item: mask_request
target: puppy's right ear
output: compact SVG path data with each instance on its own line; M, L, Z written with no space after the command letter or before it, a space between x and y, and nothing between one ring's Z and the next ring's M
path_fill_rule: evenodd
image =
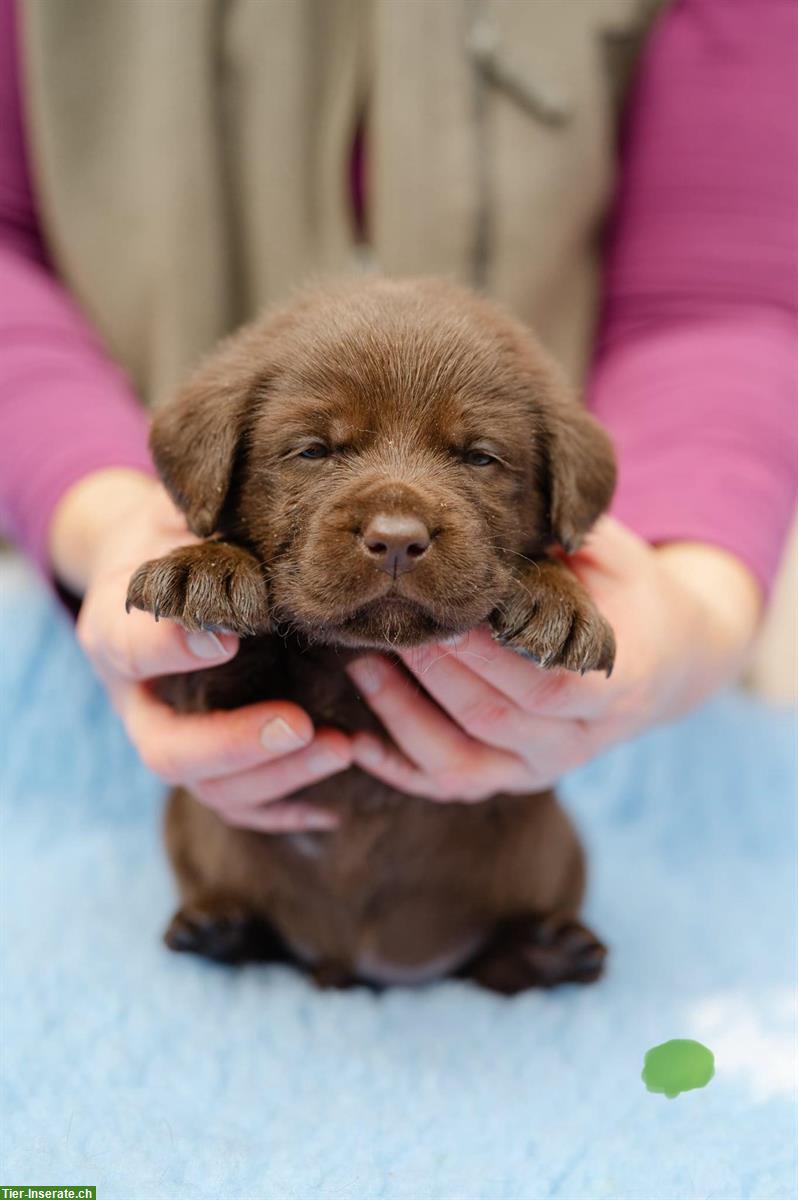
M178 392L155 416L150 435L150 444L156 466L171 497L186 516L190 531L201 537L208 537L218 530L221 516L230 491L237 459L259 401L265 393L269 372L263 328L250 327L228 339L199 367Z

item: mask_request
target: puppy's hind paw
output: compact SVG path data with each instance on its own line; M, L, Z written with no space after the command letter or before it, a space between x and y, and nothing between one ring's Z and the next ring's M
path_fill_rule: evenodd
M534 916L506 920L497 930L492 940L480 954L460 972L463 976L473 979L483 987L507 995L513 995L534 987L549 988L565 983L587 984L598 980L604 971L607 949L591 931L575 919L540 919Z
M180 909L174 916L164 935L164 942L172 951L196 954L214 961L233 965L249 961L270 962L285 962L291 960L284 943L267 922L245 911L239 906L211 900Z
M255 558L242 548L223 542L207 542L196 545L180 547L164 557L146 562L134 573L129 584L126 603L127 609L136 608L152 613L157 620L161 617L173 619L190 631L217 627L245 637L269 628L269 608L266 580Z

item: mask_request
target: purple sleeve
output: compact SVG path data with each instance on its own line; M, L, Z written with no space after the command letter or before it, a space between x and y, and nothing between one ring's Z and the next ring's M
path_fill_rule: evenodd
M59 500L70 486L92 471L118 465L153 473L147 446L147 420L122 372L108 359L82 313L49 268L38 231L23 144L14 35L14 8L12 0L0 0L0 517L4 530L46 569L49 520Z
M606 269L604 314L590 390L590 405L614 437L621 464L614 513L649 541L694 540L715 543L742 559L767 591L773 580L796 500L798 465L798 377L796 355L796 217L798 213L797 79L798 7L793 0L675 0L653 32L642 61L623 144L620 184Z

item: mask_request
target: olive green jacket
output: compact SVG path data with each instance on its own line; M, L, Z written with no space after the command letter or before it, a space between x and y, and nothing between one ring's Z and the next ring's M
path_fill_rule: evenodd
M61 273L147 402L157 401L217 338L266 303L279 300L309 277L352 270L358 259L358 239L352 215L349 163L354 131L361 120L365 127L370 260L389 274L436 273L481 286L533 324L575 378L584 366L596 310L598 239L613 191L616 135L624 89L658 0L68 0L28 0L23 6L24 102L45 236Z

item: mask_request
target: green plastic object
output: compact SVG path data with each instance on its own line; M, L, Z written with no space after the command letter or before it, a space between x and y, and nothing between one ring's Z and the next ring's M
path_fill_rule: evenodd
M689 1039L673 1039L652 1048L645 1055L642 1078L649 1092L663 1094L671 1100L683 1092L705 1087L713 1077L715 1069L714 1056L708 1048L699 1042Z

